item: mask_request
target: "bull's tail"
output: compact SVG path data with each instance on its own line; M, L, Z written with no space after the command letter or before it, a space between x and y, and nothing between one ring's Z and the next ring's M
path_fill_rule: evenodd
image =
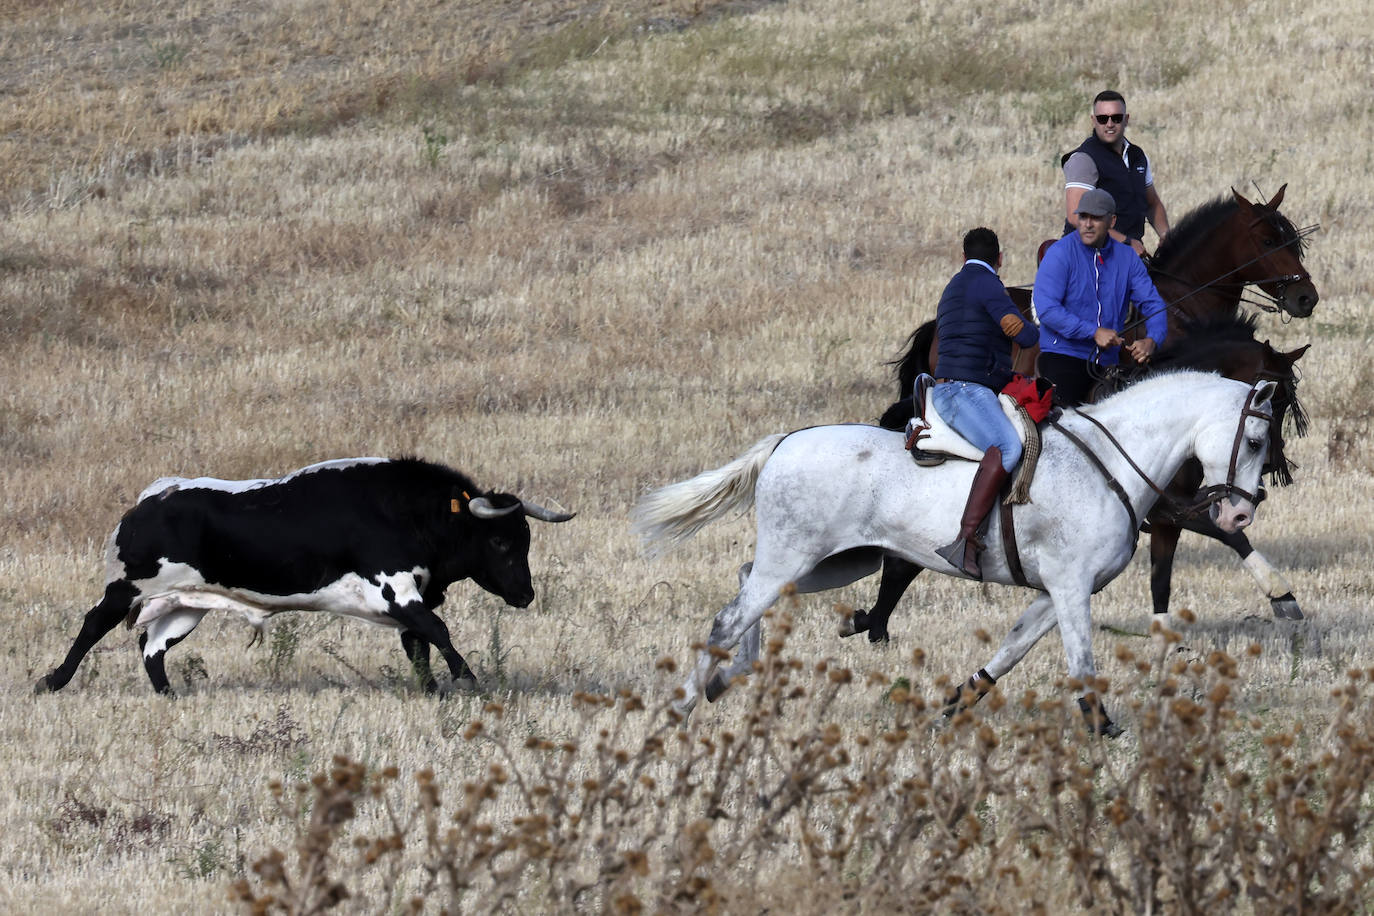
M631 511L632 530L640 536L653 553L662 552L689 538L709 523L732 511L744 511L753 505L755 485L762 469L778 445L788 434L772 434L760 440L733 461L720 468L702 473L693 478L660 488L645 495Z

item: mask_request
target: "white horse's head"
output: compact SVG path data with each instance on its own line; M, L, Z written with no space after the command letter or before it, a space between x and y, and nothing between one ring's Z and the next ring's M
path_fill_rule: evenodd
M1203 496L1213 501L1209 511L1212 520L1219 528L1229 533L1241 530L1252 522L1259 502L1262 498L1261 476L1267 452L1273 396L1277 387L1275 381L1263 380L1237 393L1228 410L1219 411L1199 434L1196 441L1196 456L1203 466Z

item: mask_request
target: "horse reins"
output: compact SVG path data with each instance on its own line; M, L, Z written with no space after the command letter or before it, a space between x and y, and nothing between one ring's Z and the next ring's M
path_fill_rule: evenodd
M1259 246L1250 230L1265 217L1259 216L1247 226L1247 236L1258 253L1255 257L1237 266L1206 283L1194 287L1182 296L1166 304L1165 312L1175 310L1185 300L1209 288L1220 286L1245 286L1272 283L1279 285L1279 296L1270 298L1273 303L1284 301L1288 284L1310 280L1312 275L1304 269L1302 273L1279 275L1254 280L1224 283L1227 278L1248 267L1265 259L1278 250L1301 243L1304 238L1316 231L1316 226L1306 228L1292 239L1284 242L1272 251L1266 252L1259 251ZM1242 300L1265 311L1280 312L1279 305ZM1121 328L1122 335L1148 321L1148 316L1143 316ZM1189 280L1155 268L1162 277L1187 284Z
M1107 427L1095 418L1079 410L1074 412L1100 430L1131 468L1169 508L1174 517L1181 520L1197 515L1228 496L1241 496L1257 506L1265 498L1262 487L1257 494L1247 491L1235 485L1241 443L1245 437L1245 422L1248 417L1256 417L1269 422L1273 416L1253 407L1256 389L1252 387L1243 406L1230 454L1226 482L1209 486L1199 491L1200 499L1190 504L1185 504L1159 486L1134 460ZM1082 438L1060 423L1058 418L1053 412L1047 421L1085 456L1120 502L1128 515L1134 548L1141 526L1139 517L1125 489L1098 455ZM1009 574L1015 584L1025 587L1030 586L1020 561L1015 528L1013 505L1003 499L1000 505L1001 537Z
M1129 516L1133 553L1140 528L1139 518L1124 488L1093 450L1078 436L1060 424L1053 412L1047 422L1076 446L1097 470L1109 488L1120 501ZM1008 501L1000 501L1000 528L1005 558L1010 576L1015 584L1025 587L1030 585L1021 563L1015 530L1013 507ZM1170 499L1135 463L1106 428L1086 414L1078 413L1090 420L1102 430L1140 476L1162 497Z
M1196 515L1225 498L1239 496L1257 505L1263 497L1240 488L1235 484L1241 444L1245 437L1245 420L1250 417L1262 418L1267 424L1272 416L1255 408L1253 402L1257 391L1252 387L1243 406L1233 442L1225 483L1214 484L1199 491L1200 497L1195 503L1184 504L1161 488L1133 459L1107 427L1090 415L1081 411L1074 411L1098 429L1139 477L1175 512L1184 517ZM1109 487L1126 508L1134 530L1139 530L1139 519L1124 488L1110 472L1097 454L1078 436L1052 417L1049 423L1079 449L1103 476Z

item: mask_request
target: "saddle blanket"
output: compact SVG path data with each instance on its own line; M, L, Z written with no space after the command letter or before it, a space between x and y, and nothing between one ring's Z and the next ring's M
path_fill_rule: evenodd
M977 462L982 460L984 452L966 440L941 418L931 399L933 383L917 384L917 396L924 407L923 416L917 415L907 422L906 443L918 464L938 464L951 457ZM1005 393L998 396L1000 405L1016 431L1021 444L1025 446L1028 436L1035 427L1027 428L1027 418L1015 399Z

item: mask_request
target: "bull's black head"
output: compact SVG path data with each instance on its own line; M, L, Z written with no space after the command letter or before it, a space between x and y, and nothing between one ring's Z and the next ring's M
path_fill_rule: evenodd
M454 525L465 526L466 541L470 552L466 574L481 587L516 607L527 607L533 599L533 589L528 561L530 529L525 516L552 522L562 522L572 518L573 514L555 512L506 493L492 493L470 498L463 493L453 497L450 507Z
M464 526L465 539L470 556L466 558L468 575L479 586L516 607L527 607L533 599L533 589L528 561L530 530L524 516L520 499L510 494L487 494L465 502L455 499L453 524Z

